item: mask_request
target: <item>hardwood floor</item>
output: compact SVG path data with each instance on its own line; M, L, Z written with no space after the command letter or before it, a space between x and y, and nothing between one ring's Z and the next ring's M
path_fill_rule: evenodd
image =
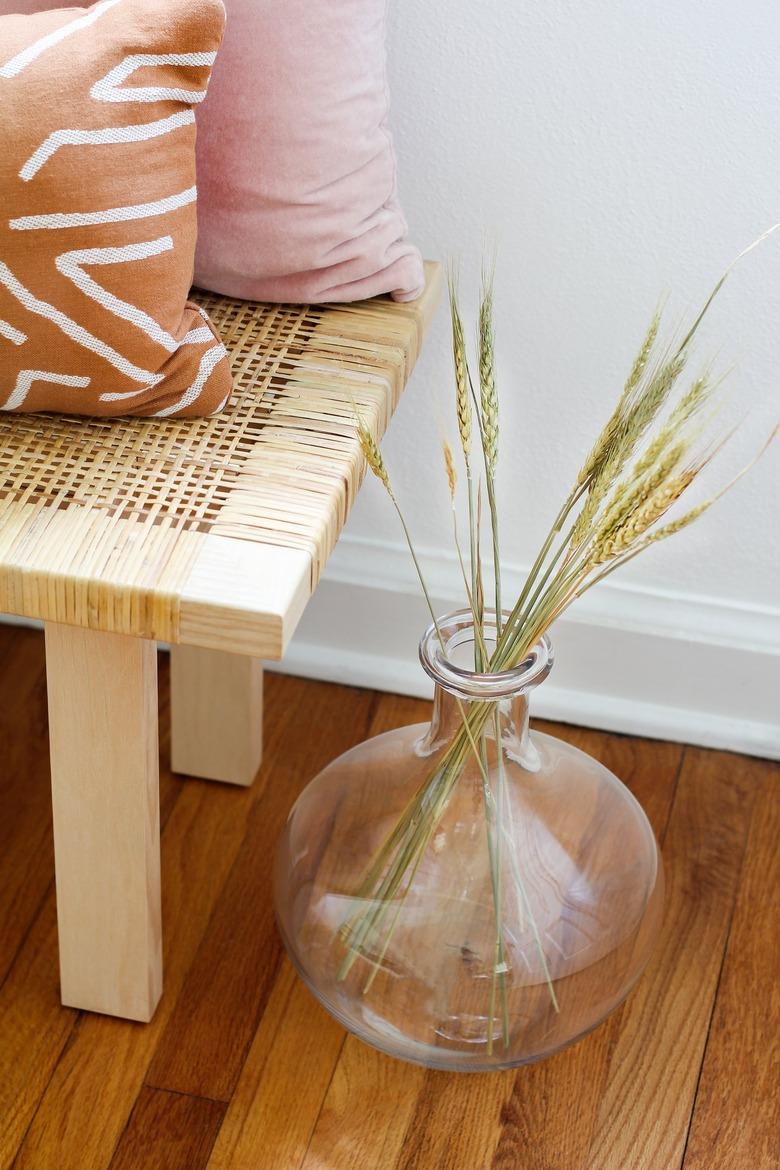
M165 991L153 1023L140 1025L61 1008L59 1001L42 636L32 631L0 627L0 1170L357 1170L760 1170L780 1166L778 943L780 936L780 767L733 755L561 726L555 732L595 755L626 780L647 811L664 848L668 885L664 934L649 971L622 1009L583 1042L545 1062L514 1073L462 1076L427 1071L383 1057L346 1034L316 1004L284 960L271 912L269 859L292 799L325 762L368 735L427 717L427 703L276 675L266 677L266 760L254 785L246 790L170 775L167 662L160 657L162 849Z

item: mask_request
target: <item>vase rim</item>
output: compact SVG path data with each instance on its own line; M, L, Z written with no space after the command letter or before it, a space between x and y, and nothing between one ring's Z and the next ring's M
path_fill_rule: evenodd
M517 697L539 685L549 675L554 659L553 646L545 633L530 650L523 662L510 669L493 673L475 671L459 665L451 659L452 652L464 645L473 643L473 613L468 607L444 615L428 627L420 642L419 655L422 667L436 685L463 699L482 701ZM483 626L487 641L494 641L496 631L495 610L485 609ZM504 621L508 620L510 614L504 613Z

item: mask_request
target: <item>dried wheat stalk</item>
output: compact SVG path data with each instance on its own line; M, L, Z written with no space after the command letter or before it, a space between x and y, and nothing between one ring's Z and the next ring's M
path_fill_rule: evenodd
M661 311L655 312L612 413L593 444L555 520L509 616L502 624L500 563L495 483L498 462L499 408L496 382L492 276L483 280L477 332L479 396L472 385L455 279L450 276L450 303L455 384L455 411L467 482L470 555L470 574L461 553L455 510L458 480L452 447L445 441L443 449L457 549L475 629L475 669L498 672L518 666L553 622L577 598L638 553L687 528L746 473L748 467L714 495L665 523L660 523L680 501L730 436L708 445L703 414L719 385L706 371L682 391L678 389L698 327L728 275L729 268L680 342L660 347ZM372 863L356 897L363 908L342 926L347 948L343 975L381 932L389 905L398 897L428 847L450 795L470 754L476 757L483 774L496 925L496 957L490 1001L490 1029L497 991L505 998L500 890L500 846L505 827L494 824L482 733L496 705L476 701L461 711L463 725ZM498 640L491 656L487 653L483 628L483 573L479 539L481 480L471 467L472 419L477 422L491 523ZM378 447L361 421L357 433L369 467L385 486L399 514L429 606L428 591ZM775 427L757 458L778 433ZM507 1021L504 1015L502 1032L506 1038Z

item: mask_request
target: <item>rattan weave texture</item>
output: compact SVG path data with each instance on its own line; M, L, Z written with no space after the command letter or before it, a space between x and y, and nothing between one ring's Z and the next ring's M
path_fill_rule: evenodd
M417 356L436 292L438 272L431 264L426 296L410 305L396 305L384 300L330 307L264 306L206 294L199 295L231 354L235 385L233 399L221 415L201 420L143 419L87 419L41 415L0 414L0 611L178 641L178 598L205 540L220 537L304 551L310 558L312 588L338 537L360 482L362 464L355 438L353 401L377 434L383 433Z

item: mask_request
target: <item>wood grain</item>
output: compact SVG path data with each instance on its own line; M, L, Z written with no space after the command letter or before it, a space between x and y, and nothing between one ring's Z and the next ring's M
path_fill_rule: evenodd
M0 855L3 879L0 883L0 986L36 914L50 884L53 862L43 639L31 630L8 630L0 642Z
M255 1170L261 1157L267 1166L286 1170L299 1167L323 1109L335 1130L344 1125L338 1095L343 1078L335 1084L336 1102L330 1100L329 1088L345 1038L343 1032L316 1003L284 961L257 1033L243 1066L209 1169L224 1170L240 1167ZM413 722L429 714L429 704L382 696L369 723L364 724L363 736L379 734L402 722ZM295 1066L307 1068L305 1098L295 1092L296 1108L293 1112L282 1107L278 1081L285 1078L286 1051L296 1051ZM316 1165L328 1165L331 1151L312 1150ZM309 1049L313 1035L325 1038L323 1044L310 1056ZM396 1073L395 1080L415 1078L406 1066L396 1066L403 1074ZM367 1143L381 1131L377 1116L371 1133L364 1136ZM387 1059L371 1052L370 1066L381 1064ZM352 1129L352 1142L360 1146L360 1156L365 1158L365 1149ZM384 1109L389 1124L393 1110ZM347 1049L353 1050L352 1039L347 1038Z
M210 1170L297 1170L304 1156L344 1041L344 1030L324 1012L293 972L289 962L285 959L244 1066L209 1163Z
M620 1032L623 1010L617 1012L584 1041L547 1060L517 1071L512 1094L503 1110L501 1135L492 1160L492 1170L512 1170L520 1161L525 1170L582 1170L586 1163L607 1079L611 1055ZM645 809L659 840L663 843L674 798L684 751L679 745L604 735L598 732L558 727L551 730L598 758L624 780Z
M686 1170L740 1170L748 1165L754 1170L775 1170L780 1164L780 847L780 768L772 763L749 765L760 787L753 811L741 881L699 1085L684 1165Z
M78 1012L60 1005L57 963L57 930L55 900L52 880L51 892L17 955L0 992L0 1170L9 1170L25 1134L76 1024Z
M566 1053L547 1062L511 1073L475 1078L458 1096L456 1105L452 1096L454 1079L441 1073L428 1073L398 1161L399 1168L463 1166L478 1168L493 1166L508 1170L522 1160L523 1166L576 1168L577 1141L581 1142L589 1102L592 1113L598 1105L598 1070L604 1067L603 1053L610 1051L600 1030L579 1047L590 1051L587 1057ZM644 744L577 728L540 726L593 755L622 776L640 800L649 798L649 814L657 831L665 824L674 791L682 750L672 745ZM581 1092L579 1128L572 1124L572 1097ZM466 1109L467 1122L453 1126L456 1109ZM547 1071L563 1063L570 1081Z
M145 1087L140 1092L129 1120L110 1165L110 1170L204 1170L224 1115L225 1104L202 1098L165 1092Z
M491 1077L434 1073L390 1060L345 1033L317 1004L282 957L271 925L268 880L270 845L296 791L325 760L364 735L428 717L426 703L271 675L266 680L266 758L255 786L244 790L171 777L167 764L167 655L160 667L162 855L167 985L154 1023L138 1025L64 1009L58 1003L50 834L43 797L46 765L41 635L0 628L0 747L0 842L0 938L14 946L0 994L0 1168L21 1170L380 1170L682 1170L733 1170L769 1170L777 1165L776 1018L779 799L777 766L730 755L686 749L671 745L558 726L544 728L603 758L636 792L663 842L669 891L662 943L647 974L622 1009L582 1043L538 1065ZM8 887L17 890L18 911L3 898Z
M681 1165L689 1119L691 1114L735 898L756 787L756 764L729 755L689 749L682 769L666 840L667 899L663 933L651 966L624 1009L586 1165L589 1170L670 1170Z
M156 646L146 640L47 623L45 632L61 994L62 1004L146 1022L151 1019L162 992L162 952L160 890L158 716Z
M190 646L172 646L171 651L171 765L173 770L187 775L246 786L252 783L259 769L262 756L262 717L263 667L260 659Z
M327 1167L336 1167L340 1170L363 1170L367 1167L396 1167L407 1132L412 1124L427 1074L423 1068L398 1062L369 1047L352 1035L347 1035L305 1152L302 1170L323 1170ZM230 1170L229 1161L223 1170Z
M48 847L35 855L36 880L47 892L10 967L0 993L0 1170L10 1167L60 1057L80 1017L75 1010L62 1008L59 995L57 932L52 846L49 838ZM25 750L31 779L44 772L48 791L48 741L45 735L17 733L18 742ZM183 787L164 766L160 774L160 825L165 826ZM32 646L37 645L38 652L29 664L41 684L45 683L42 635L21 630L22 637ZM161 713L164 718L167 707L167 654L160 665ZM0 889L6 880L6 865L14 862L19 849L10 849L0 855ZM15 677L20 693L26 694L31 678L23 671ZM16 822L13 807L6 823L24 831L25 821ZM168 737L164 722L160 741L165 745ZM38 697L45 707L45 686ZM47 820L48 837L51 833L50 814ZM17 727L26 727L21 718ZM0 631L0 647L5 645ZM15 844L24 844L24 837Z
M257 658L280 659L311 596L313 588L313 568L311 555L303 549L292 549L209 533L189 533L193 547L192 565L186 579L179 586L181 596L176 628L170 641L227 653L252 655Z
M319 1170L332 1166L355 1168L373 1166L434 1168L445 1165L476 1167L489 1164L489 1153L499 1138L501 1109L512 1090L512 1074L459 1077L404 1065L366 1047L354 1037L347 1037L311 1136L303 1170ZM429 703L392 696L381 697L370 732L377 735L396 726L425 721L431 711ZM475 1147L487 1161L471 1162Z
M355 1037L347 1034L311 1135L301 1170L321 1170L332 1166L344 1170L362 1170L366 1167L396 1167L407 1129L413 1117L426 1075L423 1068L398 1062L364 1044ZM378 735L397 727L426 721L430 714L430 704L415 699L383 694L378 703L371 722L370 735Z
M142 1085L150 1061L172 1011L222 885L240 848L255 789L231 789L193 780L185 783L162 834L163 921L166 952L166 988L152 1023L143 1026L85 1013L56 1066L18 1153L15 1170L56 1166L60 1170L101 1170L108 1165ZM277 745L290 719L303 712L289 701L295 692L293 684L281 679L268 698L268 713L273 722L267 739ZM56 969L56 949L48 960Z
M225 1100L230 1098L276 974L282 950L274 922L271 889L273 851L288 812L299 791L330 760L366 737L374 698L371 692L345 689L337 692L327 686L313 684L307 688L307 700L300 706L286 743L273 762L272 780L256 800L244 842L220 898L149 1072L148 1084ZM351 715L347 721L338 717L345 704Z

